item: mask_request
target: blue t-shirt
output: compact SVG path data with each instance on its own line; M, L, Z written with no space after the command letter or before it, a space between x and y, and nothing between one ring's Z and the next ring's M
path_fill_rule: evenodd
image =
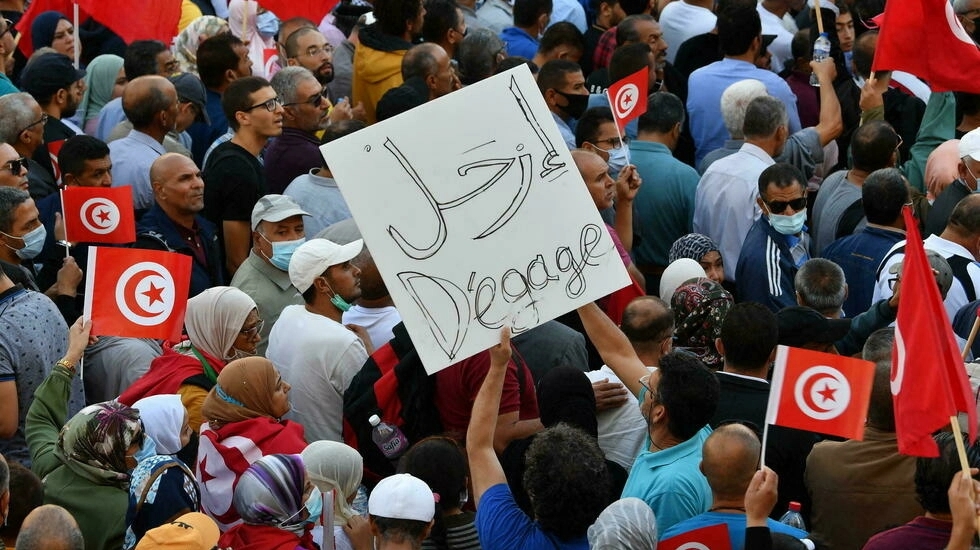
M555 536L544 531L538 523L533 521L518 507L507 484L503 483L490 487L480 500L476 515L476 527L483 550L590 550L586 535L570 541L561 541Z
M744 550L744 545L746 522L746 514L738 514L715 512L706 512L678 523L663 532L661 540L698 529L723 523L727 524L732 550ZM807 537L808 533L799 529L784 524L768 518L767 522L770 531L774 533L783 533L799 539Z

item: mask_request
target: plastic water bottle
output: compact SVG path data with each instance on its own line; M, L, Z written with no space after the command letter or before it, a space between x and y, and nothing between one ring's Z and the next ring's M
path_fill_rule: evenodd
M801 530L806 531L806 526L800 513L801 505L799 502L791 501L789 504L789 510L778 520L782 523Z
M399 458L408 448L408 441L406 437L398 427L382 422L378 415L372 415L369 419L372 428L372 439L377 446L388 459L393 461Z
M830 41L826 32L820 34L813 46L813 61L822 62L830 57L831 45ZM819 87L820 85L816 74L811 72L810 79L810 84L813 86Z

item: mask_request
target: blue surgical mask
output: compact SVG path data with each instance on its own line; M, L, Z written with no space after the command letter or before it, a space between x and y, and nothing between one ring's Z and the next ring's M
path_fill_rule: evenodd
M21 237L18 237L1 232L4 235L10 238L23 240L25 244L24 248L14 249L5 243L4 244L15 251L16 256L23 260L29 260L34 258L39 255L43 248L46 238L46 230L43 225L39 225L38 227Z
M310 523L316 523L319 519L321 515L323 506L323 496L321 492L318 488L314 488L305 504L306 509L310 515L305 522Z
M619 146L620 147L607 151L609 158L607 162L609 174L617 174L623 170L627 165L627 156L626 145Z
M806 220L806 210L802 210L791 216L772 214L768 214L768 219L771 226L779 233L785 235L795 235L801 232Z
M144 434L144 440L141 449L134 454L133 457L139 464L146 459L157 455L156 444L154 440L148 435Z
M272 245L272 257L265 256L272 265L283 271L288 271L289 263L293 254L297 248L306 242L305 238L288 241L273 242L268 240L265 236L259 233L263 238Z
M259 34L265 39L272 39L279 30L280 22L274 13L267 11L257 15L256 20L256 24Z

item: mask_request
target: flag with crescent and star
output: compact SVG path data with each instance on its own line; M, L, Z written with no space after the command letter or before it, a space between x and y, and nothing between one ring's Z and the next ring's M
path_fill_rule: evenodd
M611 109L621 132L623 131L627 123L646 112L648 101L649 75L649 68L648 66L610 85L606 93Z
M89 249L84 310L84 316L92 321L92 334L161 339L177 342L181 335L189 289L192 264L191 256L178 253L127 248L93 247Z
M136 240L135 220L131 187L127 186L115 187L81 187L74 186L65 188L62 192L63 213L67 240L74 243L93 243L116 244L132 243Z
M875 367L871 362L853 358L779 345L777 350L766 417L766 423L858 440L863 440L863 431L871 393Z
M720 523L685 532L660 541L657 545L658 550L732 550L732 545L730 539L728 526L724 523Z
M906 206L903 213L906 225L907 239L900 282L900 297L896 323L890 386L893 397L898 449L901 454L925 457L939 457L939 450L931 434L940 429L950 427L950 418L961 412L967 413L970 442L975 439L977 422L976 407L963 359L959 352L932 269L927 260L917 223L910 208Z

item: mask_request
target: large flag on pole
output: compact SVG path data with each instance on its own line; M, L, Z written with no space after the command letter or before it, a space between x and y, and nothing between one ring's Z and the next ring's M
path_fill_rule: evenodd
M91 247L88 259L84 316L92 320L92 334L150 338L177 341L181 333L189 290L192 262L191 256L177 253L127 248Z
M63 209L67 241L75 242L117 244L130 243L136 240L135 222L131 186L113 187L66 187L62 192Z
M909 207L904 207L904 214L907 232L907 241L901 277L901 295L896 324L891 377L891 391L893 396L899 453L927 457L939 457L938 450L931 433L950 425L950 417L962 412L967 414L971 441L975 439L977 422L975 405L963 360L958 350L936 281L927 260L917 223Z
M273 13L282 21L296 17L304 17L312 21L318 25L321 21L337 4L339 0L257 0L259 5Z
M955 91L980 93L980 50L962 26L953 9L952 3L946 0L898 0L885 3L885 12L875 20L880 24L880 33L876 48L872 70L902 70L926 80L934 92Z
M863 430L867 414L874 374L874 363L843 356L790 347L780 345L777 350L766 418L767 424L771 424L859 440L863 439Z
M627 123L646 112L648 103L649 67L644 68L618 81L610 86L607 91L607 98L621 133L625 127Z
M169 46L178 32L178 25L181 13L181 0L157 0L134 3L130 0L77 0L79 7L122 38L127 44L137 40L156 39Z

